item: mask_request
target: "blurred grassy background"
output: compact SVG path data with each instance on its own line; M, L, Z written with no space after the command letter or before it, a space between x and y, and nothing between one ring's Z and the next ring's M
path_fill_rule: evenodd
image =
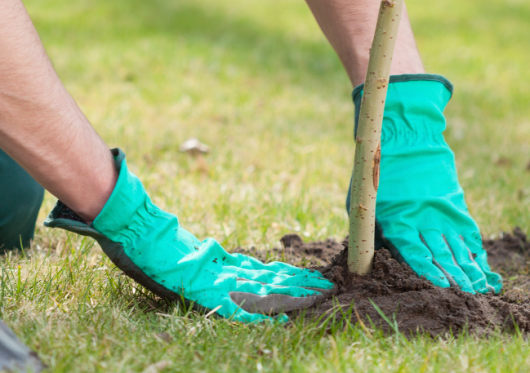
M302 0L248 0L235 3L217 0L75 0L28 0L24 1L61 79L109 146L122 148L127 154L131 168L140 175L156 204L178 215L183 226L201 238L212 235L229 250L237 246L273 247L284 233L299 232L306 239L342 238L346 234L347 222L344 201L353 161L353 110L349 82L336 56L325 40ZM289 329L252 327L185 317L178 311L142 305L141 289L119 275L91 241L39 227L35 243L36 251L30 259L11 255L2 260L1 316L57 371L139 371L163 358L176 362L165 371L349 371L353 370L395 372L466 370L526 371L529 355L525 341L508 337L480 340L462 338L448 342L420 340L410 343L363 335L357 329L345 333L300 326ZM446 111L448 121L447 140L455 151L460 175L470 210L487 236L518 225L529 231L530 173L526 167L530 160L530 87L528 35L530 20L530 4L521 0L448 0L436 2L406 1L422 56L428 72L446 75L455 85L455 94ZM178 150L180 144L192 136L211 146L209 177L196 172L193 160ZM48 194L40 216L39 226L56 200ZM163 344L156 333L164 331L175 343ZM21 266L23 284L17 280L17 265Z
M347 230L344 203L353 158L351 87L336 56L325 40L304 3L298 0L250 0L236 4L212 0L180 1L45 1L27 1L27 6L60 77L109 146L123 148L157 204L178 214L183 224L200 237L212 235L230 247L241 245L272 245L287 231L299 230L311 239L343 236ZM530 7L521 1L447 1L428 4L413 0L408 2L414 30L428 72L446 75L456 86L455 94L447 110L448 123L447 140L456 152L460 175L471 211L487 235L517 226L529 228L530 172L525 168L530 161L529 88L527 33ZM207 158L211 168L211 177L201 178L193 169L193 162L177 150L181 142L193 136L210 145L213 151ZM54 199L47 198L46 213Z

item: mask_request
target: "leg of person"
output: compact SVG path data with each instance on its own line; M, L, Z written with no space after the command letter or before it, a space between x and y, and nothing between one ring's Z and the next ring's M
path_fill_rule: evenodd
M30 175L0 148L0 254L15 248L28 247L33 236L37 217L44 195L44 190Z
M486 293L491 291L500 292L503 278L490 270L478 226L469 214L457 176L454 155L442 136L446 126L443 111L452 94L452 84L444 77L425 73L416 45L407 12L404 8L397 39L386 100L381 140L380 180L376 208L376 247L378 242L390 250L396 259L406 262L419 275L442 287L457 286L466 291ZM381 0L306 0L327 38L339 56L354 88L353 95L356 111L356 128L371 47ZM349 212L349 192L346 206Z

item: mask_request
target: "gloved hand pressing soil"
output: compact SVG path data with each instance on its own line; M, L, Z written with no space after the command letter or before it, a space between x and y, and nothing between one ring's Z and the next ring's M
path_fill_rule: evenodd
M452 84L446 79L438 75L417 74L391 76L385 106L381 143L380 181L376 207L376 249L385 246L397 260L406 262L416 273L440 287L458 286L465 291L473 293L501 292L502 280L500 275L491 271L487 261L487 253L483 249L479 228L469 213L464 198L464 193L458 181L454 155L442 136L446 126L443 111L452 94ZM352 93L356 109L356 128L364 85L359 85ZM350 206L350 192L348 192L347 211Z
M214 239L199 240L180 226L176 216L162 210L152 203L140 180L128 170L124 153L114 148L113 153L119 177L113 193L92 225L88 225L64 204L59 201L45 222L45 226L61 228L95 238L115 265L140 284L162 297L177 300L184 300L204 309L213 310L220 316L246 322L255 322L274 319L267 316L309 307L324 299L333 289L334 285L316 271L300 269L284 263L276 262L264 264L256 259L240 254L228 254ZM275 319L286 322L287 316L283 314Z

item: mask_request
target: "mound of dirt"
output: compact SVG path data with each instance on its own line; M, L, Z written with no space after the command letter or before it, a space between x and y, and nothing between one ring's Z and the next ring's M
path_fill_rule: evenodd
M528 269L530 254L530 245L525 234L517 227L512 234L503 233L498 240L484 239L484 247L488 251L492 268L502 274L505 281L503 295L474 295L452 288L444 289L434 286L428 281L418 278L408 265L395 261L387 250L383 249L377 252L374 261L374 267L370 274L363 276L351 274L347 269L347 240L340 243L331 239L324 241L305 243L298 235L288 235L280 239L285 248L274 248L270 257L266 258L255 250L237 250L241 252L257 256L264 260L282 259L297 265L312 263L311 268L318 270L340 287L336 297L304 312L305 317L311 318L332 315L337 318L350 317L352 322L356 323L360 321L369 327L374 326L380 327L386 332L392 332L392 326L385 320L381 313L397 325L400 331L406 334L421 332L435 336L447 333L459 334L467 327L470 332L480 335L488 334L497 329L504 331L514 331L514 323L524 333L530 333L530 277Z
M347 250L345 249L328 266L317 268L329 279L340 286L336 299L328 300L306 313L306 317L313 317L331 313L341 307L343 311L334 314L341 318L353 306L353 312L349 313L353 322L363 321L365 325L377 325L387 332L393 331L391 325L385 321L383 315L395 322L400 331L409 334L423 332L433 335L443 334L451 331L455 334L462 332L467 325L471 332L482 335L490 332L497 328L508 331L514 329L514 321L523 332L530 331L530 305L514 303L502 297L489 295L474 295L452 288L445 289L433 286L430 282L419 278L407 265L392 259L389 251L382 249L375 254L373 270L367 276L352 275L347 269ZM378 305L378 311L373 304Z
M484 247L488 253L488 260L492 268L503 276L504 281L503 296L509 299L513 302L528 302L530 294L530 243L526 234L523 233L521 229L517 227L513 230L513 234L503 233L497 240L485 239L483 241Z
M484 239L483 242L484 247L488 253L488 261L491 266L500 270L506 270L510 271L522 269L527 269L527 262L530 258L530 243L525 233L518 227L513 230L513 234L504 233L496 240L488 239Z

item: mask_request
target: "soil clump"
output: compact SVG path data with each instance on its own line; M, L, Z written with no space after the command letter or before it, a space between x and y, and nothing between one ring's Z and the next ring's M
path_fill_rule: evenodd
M318 270L339 286L338 295L302 313L306 318L333 317L339 320L347 316L354 323L361 323L368 328L380 327L387 333L392 333L394 327L384 320L382 313L405 334L425 333L435 336L449 333L458 334L467 329L473 334L486 335L498 330L512 332L517 328L525 334L530 333L530 242L521 229L516 228L512 234L504 233L497 239L483 239L484 248L488 251L490 265L492 269L503 274L504 286L502 295L474 295L452 288L440 288L417 276L407 264L397 262L385 248L376 252L373 270L366 276L351 274L347 268L347 241L339 242L333 239L306 243L298 235L288 235L281 238L284 248L275 248L266 255L254 249L236 249L236 251L253 255L263 260L283 260L296 265L308 267Z

